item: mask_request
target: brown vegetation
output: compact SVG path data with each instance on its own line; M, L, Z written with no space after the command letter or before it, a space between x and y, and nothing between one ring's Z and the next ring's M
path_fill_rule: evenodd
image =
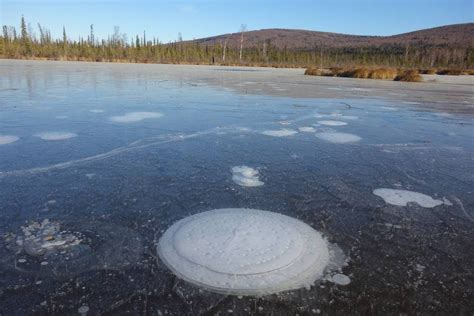
M352 78L367 79L393 80L399 75L399 70L392 68L367 68L363 67L353 68L333 67L328 69L323 69L311 67L305 71L305 75L325 76L342 77Z
M394 79L395 81L412 82L421 82L422 80L422 78L419 73L418 70L414 69L410 69L412 70L405 70L399 73Z

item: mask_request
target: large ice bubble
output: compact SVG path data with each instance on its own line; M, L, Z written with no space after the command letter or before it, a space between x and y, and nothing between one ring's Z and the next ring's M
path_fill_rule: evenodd
M416 203L425 208L432 208L439 205L444 204L450 205L451 203L449 201L445 201L434 199L430 196L417 192L405 190L397 189L384 188L374 189L373 194L374 194L382 198L386 203L398 206L407 206L409 202Z
M159 118L163 116L161 113L157 112L131 112L125 114L121 116L114 116L110 117L110 120L114 122L123 123L136 122L141 121L146 119Z
M9 144L15 142L19 139L19 137L11 135L0 135L0 145L4 145Z
M361 137L358 136L353 134L348 133L330 132L323 132L321 133L317 133L316 136L317 137L328 142L341 144L342 143L350 143L357 142L361 140Z
M322 120L317 122L318 123L322 125L329 126L343 126L348 124L346 122L331 120Z
M261 186L265 183L259 180L259 171L253 168L246 166L236 166L231 169L232 173L232 180L237 184L241 186L250 187L254 187Z
M50 141L57 141L66 140L72 138L77 137L77 134L69 132L44 132L42 133L38 133L33 136L35 136L43 140Z
M329 245L320 233L301 221L281 214L253 209L229 208L208 211L185 218L172 225L163 235L158 242L157 249L160 259L179 277L191 283L215 292L236 295L257 295L270 294L288 290L311 286L316 280L320 279L331 262L334 251L329 251Z
M268 136L278 137L282 137L291 136L297 134L298 132L294 130L290 129L282 129L278 130L266 130L261 133Z

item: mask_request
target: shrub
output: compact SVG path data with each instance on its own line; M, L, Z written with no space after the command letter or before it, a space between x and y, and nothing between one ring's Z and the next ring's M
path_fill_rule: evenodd
M459 69L442 69L437 72L438 75L456 75L454 76L462 75L463 73L463 71Z
M421 82L422 80L422 78L419 73L418 70L413 69L411 70L406 70L398 74L394 79L395 81L412 82Z

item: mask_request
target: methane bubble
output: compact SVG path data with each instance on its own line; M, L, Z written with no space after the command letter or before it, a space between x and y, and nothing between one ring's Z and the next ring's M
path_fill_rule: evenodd
M374 194L382 198L386 203L398 206L407 206L408 203L416 203L421 206L425 208L432 208L439 205L444 204L448 205L452 204L448 201L437 200L425 194L412 191L396 189L382 188L373 190L373 194Z
M294 130L290 129L282 129L278 130L266 130L261 133L268 136L278 137L282 137L291 136L297 134L298 132Z
M0 135L0 145L4 145L9 144L15 142L19 139L19 137L10 135Z
M125 114L121 116L114 116L110 117L110 120L114 122L123 123L138 122L146 119L159 118L163 116L161 113L157 112L131 112Z
M265 183L259 180L259 171L250 167L246 166L236 166L231 169L232 173L232 180L237 184L241 186L250 187L254 187L261 186Z
M328 142L341 144L344 143L351 143L360 141L362 139L358 136L353 134L348 133L330 132L322 132L322 133L315 134L318 138Z
M328 244L321 234L306 224L298 220L281 214L253 209L229 208L209 211L187 217L177 222L168 229L159 240L157 247L159 257L177 276L189 282L206 288L211 291L235 295L262 295L311 286L314 282L322 277L331 259Z
M44 132L42 133L38 133L33 136L35 136L43 140L50 141L57 141L66 140L72 138L77 137L77 134L69 132Z

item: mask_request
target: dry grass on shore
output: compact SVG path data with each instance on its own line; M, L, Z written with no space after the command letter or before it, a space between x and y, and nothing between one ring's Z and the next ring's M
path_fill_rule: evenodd
M394 81L411 82L421 82L422 80L422 78L418 71L418 70L413 69L411 70L406 70L398 73L396 77L395 76Z
M367 68L363 67L353 68L349 68L333 67L328 69L312 68L306 69L305 74L307 75L324 76L343 77L352 78L369 79L390 80L394 80L400 77L399 81L406 81L409 79L413 79L415 81L419 81L417 76L420 76L416 70L416 75L412 73L410 77L404 72L397 69L391 68ZM406 78L407 80L403 80Z

